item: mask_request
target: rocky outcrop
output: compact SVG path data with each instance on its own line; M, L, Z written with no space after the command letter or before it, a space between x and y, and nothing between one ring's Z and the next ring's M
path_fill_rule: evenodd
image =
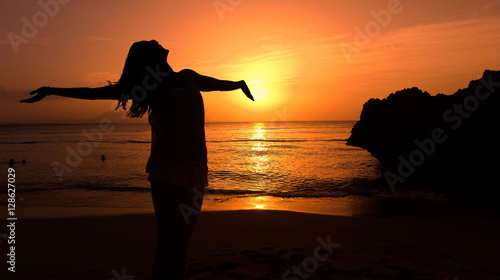
M498 193L500 172L500 71L492 71L486 70L481 79L470 82L467 88L458 90L453 96L440 94L433 96L417 88L405 89L392 94L384 99L371 99L364 104L360 119L353 128L347 145L364 148L380 161L383 168L383 175L392 188L397 188L398 184L414 181L423 182L422 186L430 186L434 188L463 190L465 185L475 187L467 190L494 192Z

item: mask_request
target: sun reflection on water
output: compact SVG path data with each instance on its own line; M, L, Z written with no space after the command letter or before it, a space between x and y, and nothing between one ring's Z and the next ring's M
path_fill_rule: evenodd
M253 129L253 133L251 138L254 142L252 148L252 156L251 156L253 172L260 175L264 175L260 179L256 181L254 186L262 190L267 191L267 182L266 175L270 169L270 158L267 152L269 148L268 144L269 143L265 142L266 138L266 123L256 123ZM264 208L263 206L259 207L256 206L256 208Z
M272 209L274 203L270 201L270 198L265 196L258 196L260 197L255 197L248 199L248 203L251 205L254 205L254 208L257 209Z
M266 138L265 132L266 124L264 123L257 123L254 125L254 129L253 134L251 139L254 140L265 140Z

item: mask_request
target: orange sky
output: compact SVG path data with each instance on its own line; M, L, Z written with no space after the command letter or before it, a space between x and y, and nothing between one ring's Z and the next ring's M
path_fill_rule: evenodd
M58 11L50 15L35 1L16 0L3 3L0 20L0 101L1 123L93 122L104 116L113 115L111 101L86 101L65 99L52 96L37 104L18 104L30 90L47 85L55 87L94 87L106 85L106 80L117 81L129 48L134 41L155 39L170 50L169 62L176 71L186 68L221 79L245 79L256 97L256 102L247 101L241 92L218 92L204 93L207 121L340 120L357 120L364 102L373 97L383 98L392 92L408 87L417 86L433 94L441 93L450 94L466 86L470 80L480 77L485 69L500 70L500 1L364 0L360 1L312 0L230 0L108 1L42 0L46 3L57 3ZM34 35L14 47L10 41L13 35L23 36L24 17L33 24L34 16L40 26ZM356 47L358 52L346 57L346 46Z

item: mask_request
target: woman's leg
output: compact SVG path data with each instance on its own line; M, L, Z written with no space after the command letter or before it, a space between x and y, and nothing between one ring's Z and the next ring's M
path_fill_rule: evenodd
M184 215L178 206L182 205L183 209L189 208L199 210L203 194L203 189L195 190L175 185L157 181L151 181L152 196L154 205L157 225L158 235L157 247L152 270L152 279L184 279L185 275L187 260L187 252L190 239L195 229L198 218L198 214L193 214L189 216L189 224L185 219Z

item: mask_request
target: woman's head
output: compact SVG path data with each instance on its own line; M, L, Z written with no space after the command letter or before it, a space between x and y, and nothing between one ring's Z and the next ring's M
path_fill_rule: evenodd
M118 107L125 107L129 99L132 98L132 104L129 109L128 116L133 117L140 117L151 110L150 106L155 96L160 91L160 86L163 81L157 81L151 74L159 71L171 73L172 71L166 60L169 52L155 41L151 41L142 41L134 43L130 49L118 84L124 95L122 100L119 100Z

